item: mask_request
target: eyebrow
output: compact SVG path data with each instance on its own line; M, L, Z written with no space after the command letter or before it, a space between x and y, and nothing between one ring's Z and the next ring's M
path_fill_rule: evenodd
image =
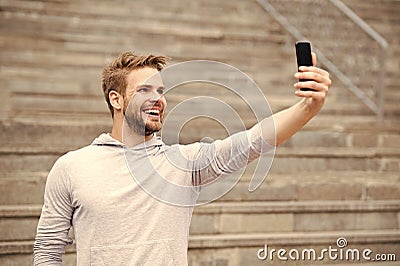
M154 85L148 84L140 84L136 86L137 90L139 88L143 88L143 87L147 88L151 88L150 89L154 87ZM166 88L164 86L160 86L156 88L159 89L161 88L164 89Z
M139 86L138 84L136 88L146 87L147 88L152 88L153 86L154 85L146 84L139 84Z

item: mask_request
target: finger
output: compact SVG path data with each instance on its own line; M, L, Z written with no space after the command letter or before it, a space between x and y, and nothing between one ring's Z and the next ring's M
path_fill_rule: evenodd
M311 88L309 87L312 87L310 84L306 88L312 89L314 91L306 90L300 90L304 87L300 86L299 87L299 88L295 90L295 95L299 97L308 98L312 98L319 101L325 99L325 98L328 93L328 88L325 86L318 86Z
M331 80L327 77L314 72L299 72L301 73L297 73L294 75L296 79L300 80L301 83L307 82L311 82L310 81L315 83L324 85L329 87L330 85L331 87Z
M298 82L294 84L294 88L297 90L306 89L311 89L315 91L316 92L321 92L325 94L327 94L329 89L329 85L327 84L320 83L313 81L301 81L303 82Z
M313 52L311 53L312 57L312 62L313 66L316 66L317 65L317 61L316 54Z
M307 91L296 90L295 93L296 96L304 98L315 98L313 97L315 93L317 93L319 92Z
M322 77L321 76L321 75L315 72L299 72L294 75L294 76L296 79L300 80L319 81L324 78Z
M319 84L313 81L302 81L294 84L294 88L297 90L306 89L311 89L318 92L320 89L317 84Z
M324 102L326 97L326 94L318 92L308 91L303 91L297 90L299 91L295 91L296 96L303 98L306 98L313 99L313 101L320 102Z
M299 69L300 72L315 72L320 74L321 75L329 77L330 73L325 70L314 66L312 67L301 66Z

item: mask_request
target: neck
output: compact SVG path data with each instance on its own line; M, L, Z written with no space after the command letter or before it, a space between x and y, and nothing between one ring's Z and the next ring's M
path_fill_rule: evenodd
M128 127L126 123L123 123L123 119L122 119L118 117L114 117L113 122L113 127L111 132L111 136L115 139L119 141L129 147L133 147L134 146L142 143L149 140L153 137L153 134L146 136L140 135L134 132ZM125 132L124 136L123 138L123 132Z

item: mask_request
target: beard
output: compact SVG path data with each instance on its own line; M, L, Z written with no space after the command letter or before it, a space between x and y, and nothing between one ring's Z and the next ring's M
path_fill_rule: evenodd
M161 130L162 126L163 118L164 111L160 112L160 120L158 121L151 121L152 119L150 118L146 119L146 122L143 118L141 109L135 111L131 109L134 109L129 107L129 103L125 103L124 108L124 114L125 120L130 130L131 130L137 134L143 136L149 136Z

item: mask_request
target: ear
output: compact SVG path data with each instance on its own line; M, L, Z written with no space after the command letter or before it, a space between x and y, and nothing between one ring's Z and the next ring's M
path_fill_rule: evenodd
M121 95L117 92L113 90L111 90L108 95L110 100L110 103L114 109L118 110L122 110L124 102L122 95Z

